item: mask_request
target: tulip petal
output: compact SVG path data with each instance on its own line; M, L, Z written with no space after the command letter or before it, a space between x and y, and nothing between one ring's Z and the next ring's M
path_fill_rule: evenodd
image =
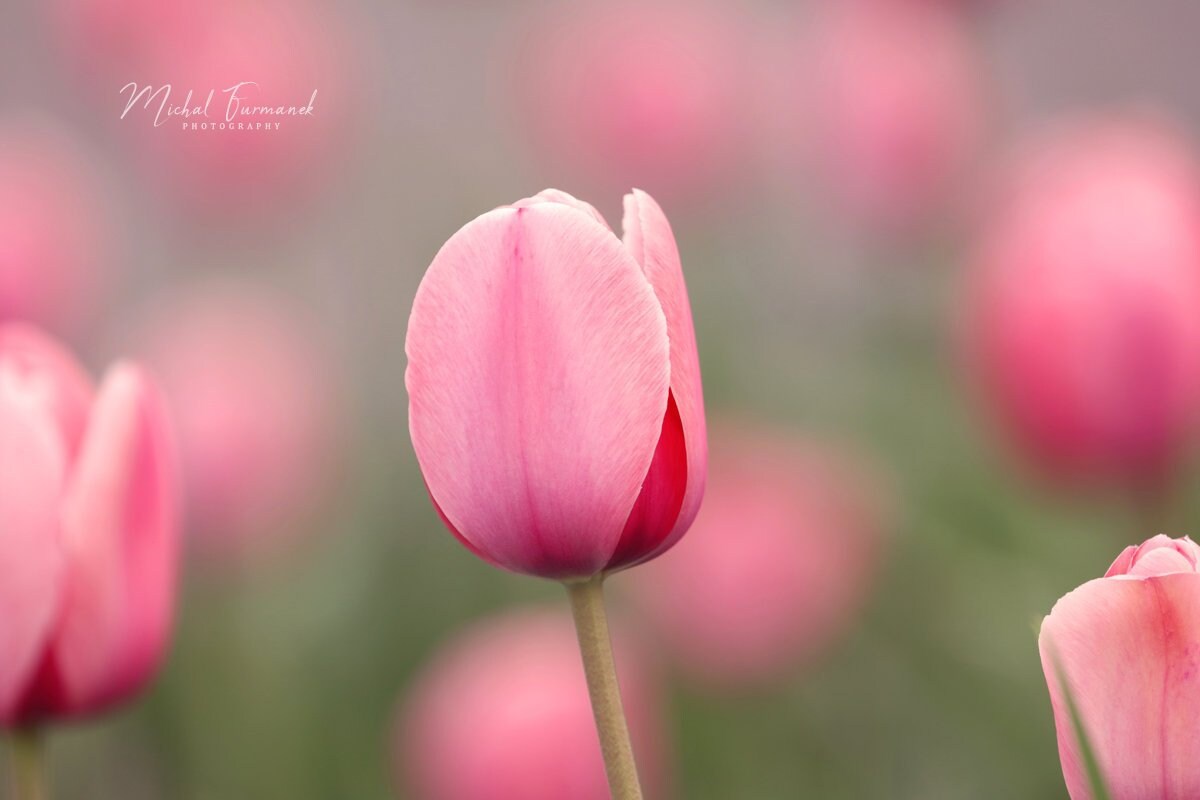
M7 323L0 326L0 358L19 373L19 378L26 391L36 394L49 411L65 442L69 459L73 459L78 450L93 397L92 382L73 355L52 339L34 327L20 323Z
M1054 670L1055 657L1062 667L1088 737L1114 800L1183 800L1200 796L1200 629L1200 575L1179 573L1150 578L1122 577L1092 580L1061 599L1043 623L1039 644L1055 712L1061 761L1072 800L1090 799L1089 783L1067 707Z
M612 554L651 463L666 410L670 364L665 319L648 281L614 235L580 210L552 201L494 210L467 224L445 244L430 267L415 298L406 344L411 436L432 497L458 533L505 568L549 577L587 576L601 569Z
M0 723L11 723L20 710L23 694L40 663L59 603L62 572L62 552L58 528L58 511L66 460L62 445L36 409L19 397L0 370L0 621Z
M130 365L116 365L101 386L64 505L63 529L68 561L68 578L62 618L52 648L57 677L59 713L87 713L105 707L138 688L156 668L165 650L171 627L179 545L174 454L161 397L140 370Z
M679 413L687 455L687 487L678 517L672 530L649 558L666 551L687 531L698 512L705 488L707 469L707 437L699 360L690 305L675 237L661 207L645 192L636 189L624 197L624 244L644 271L666 316L670 349L670 387Z
M566 192L551 188L542 191L532 197L524 199L512 204L512 208L525 208L544 203L556 203L574 208L588 215L606 228L611 229L607 222L594 206L573 196Z

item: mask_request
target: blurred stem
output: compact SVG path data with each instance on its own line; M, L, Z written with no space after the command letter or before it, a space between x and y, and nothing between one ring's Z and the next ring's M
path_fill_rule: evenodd
M571 603L586 676L586 680L602 749L610 790L614 800L641 800L642 796L633 752L620 694L603 595L603 576L597 576L587 581L566 584Z
M48 800L49 794L46 775L44 742L41 733L35 729L24 729L13 732L9 740L11 797L15 800Z

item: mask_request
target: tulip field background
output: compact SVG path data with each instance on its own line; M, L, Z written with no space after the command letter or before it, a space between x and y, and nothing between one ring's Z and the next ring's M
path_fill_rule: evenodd
M680 247L697 331L710 427L748 426L851 456L871 477L881 530L867 587L830 640L770 681L719 690L685 678L659 655L671 796L689 800L1066 798L1036 628L1059 596L1104 571L1120 549L1159 531L1189 534L1200 521L1200 479L1184 468L1169 508L1149 510L1132 492L1065 490L1027 467L988 416L963 345L964 288L1004 170L1028 140L1062 119L1138 115L1164 121L1186 141L1200 134L1199 6L1188 2L981 0L581 4L462 0L327 4L256 0L229 21L240 80L277 81L302 102L317 87L316 115L254 142L154 126L143 108L121 118L125 82L186 81L197 19L209 25L227 4L142 3L131 0L55 0L0 5L0 162L25 152L2 132L25 127L38 143L65 141L89 188L50 221L52 242L81 235L82 252L54 257L82 263L53 291L80 295L66 310L8 302L3 265L33 223L0 224L0 319L32 316L79 349L92 369L128 353L182 374L174 402L205 396L160 328L185 315L177 306L220 286L222 310L265 295L294 315L301 387L256 392L258 325L218 319L195 340L220 343L216 360L245 358L234 404L245 419L211 515L188 509L190 542L174 648L158 681L132 708L52 736L55 797L197 800L409 797L393 732L407 691L440 644L464 625L515 605L566 603L561 586L499 571L470 555L437 521L407 436L404 337L415 288L441 243L474 216L552 185L591 202L618 227L621 195L634 184L654 194L669 216ZM917 130L889 156L887 122L838 110L847 95L886 96L886 83L926 69L934 76L893 124ZM875 3L897 14L932 15L932 32L855 44L827 16ZM273 460L253 454L254 431L287 413L302 394L321 431ZM281 514L230 518L270 471L301 472ZM640 622L629 573L609 581L616 624ZM704 30L678 76L667 62L693 22ZM614 35L598 45L573 39L608 30L585 15L620 9ZM823 88L812 89L857 52L866 61ZM157 40L154 57L126 59L145 40Z

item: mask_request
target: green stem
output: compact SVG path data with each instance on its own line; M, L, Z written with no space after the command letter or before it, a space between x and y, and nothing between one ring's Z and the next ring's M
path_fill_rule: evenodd
M15 731L9 739L10 763L10 778L11 794L14 800L48 800L49 796L48 783L46 774L43 738L38 731L31 729Z
M642 796L632 747L621 699L603 597L602 575L587 581L567 584L585 671L586 679L613 800L641 800Z

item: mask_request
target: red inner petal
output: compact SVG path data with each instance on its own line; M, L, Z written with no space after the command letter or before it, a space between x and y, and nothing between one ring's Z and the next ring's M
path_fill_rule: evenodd
M662 430L651 465L607 569L611 570L632 565L652 554L671 532L680 513L687 485L688 470L684 430L673 394L669 394Z

